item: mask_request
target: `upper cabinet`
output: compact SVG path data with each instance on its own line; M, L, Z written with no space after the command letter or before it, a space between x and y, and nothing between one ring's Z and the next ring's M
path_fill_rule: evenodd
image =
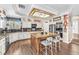
M6 17L7 19L7 25L6 23L7 29L21 29L22 25L21 18L8 17Z
M0 8L0 28L5 29L6 25L6 11L2 8Z
M5 29L6 25L6 22L4 18L2 19L0 16L0 28Z

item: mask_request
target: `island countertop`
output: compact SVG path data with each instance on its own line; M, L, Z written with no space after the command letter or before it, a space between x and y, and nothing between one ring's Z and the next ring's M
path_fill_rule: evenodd
M58 34L54 33L49 32L45 34L37 33L34 34L34 32L32 36L36 38L40 38L45 37L54 36Z

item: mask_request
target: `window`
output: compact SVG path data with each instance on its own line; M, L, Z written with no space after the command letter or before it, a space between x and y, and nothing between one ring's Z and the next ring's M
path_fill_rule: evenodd
M72 32L74 33L78 33L78 21L76 20L72 22Z

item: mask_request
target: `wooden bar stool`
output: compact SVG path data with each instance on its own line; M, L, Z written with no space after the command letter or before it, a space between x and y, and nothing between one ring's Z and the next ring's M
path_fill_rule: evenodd
M46 56L50 50L50 54L53 54L52 45L52 37L48 37L46 40L42 41L41 40L40 47L42 47L42 49L45 49L39 52L43 52Z
M53 45L54 51L56 54L59 50L60 52L60 39L61 39L59 35L58 34L55 38L54 36L52 43L53 41Z

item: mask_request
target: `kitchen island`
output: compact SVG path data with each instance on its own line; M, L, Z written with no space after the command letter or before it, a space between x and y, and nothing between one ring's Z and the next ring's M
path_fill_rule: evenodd
M46 38L51 37L57 35L56 33L50 33L50 32L46 34L36 33L32 33L32 34L31 38L32 36L31 41L32 49L36 51L37 54L40 54L40 42L43 40L48 39Z

